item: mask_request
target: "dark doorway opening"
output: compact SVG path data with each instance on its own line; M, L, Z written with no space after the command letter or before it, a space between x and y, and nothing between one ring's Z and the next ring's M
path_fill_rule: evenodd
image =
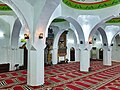
M101 47L99 50L99 59L102 59L103 61L103 49Z
M24 49L23 56L23 64L24 65L20 66L19 67L20 70L24 69L28 69L27 68L28 63L27 65L28 61L28 51L26 47L26 43L22 45L23 46L19 48L22 49Z
M28 57L28 51L26 47L24 49L24 69L27 69Z
M70 61L75 61L75 49L72 47L70 50Z

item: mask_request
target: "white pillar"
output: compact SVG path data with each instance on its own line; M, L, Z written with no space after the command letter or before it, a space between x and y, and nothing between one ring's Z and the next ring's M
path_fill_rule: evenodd
M77 48L75 50L75 61L80 61L80 50L81 49Z
M53 48L52 58L52 62L53 64L57 64L58 62L58 48Z
M43 85L44 83L44 50L37 50L32 47L30 51L29 52L29 56L28 67L28 71L27 69L28 73L27 76L28 74L27 79L27 85L34 86Z
M66 57L68 60L69 63L70 61L70 48L67 48L67 53Z
M90 51L88 50L81 50L80 63L80 71L88 72L89 71L90 63Z
M107 65L111 66L112 65L111 60L111 50L105 49L104 48L103 55L103 65Z
M43 42L44 41L40 39L32 45L31 46L29 42L28 41L29 44L27 45L28 49L28 61L27 76L27 85L33 86L37 86L45 84L44 83L44 50L45 46Z

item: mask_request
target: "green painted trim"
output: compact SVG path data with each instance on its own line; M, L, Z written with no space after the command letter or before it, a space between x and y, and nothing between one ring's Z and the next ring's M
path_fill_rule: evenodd
M106 22L107 23L120 23L120 18L116 18L112 19Z
M67 20L64 19L55 19L51 22L63 22Z
M93 4L89 3L90 4L86 3L88 4L84 3L85 4L77 3L73 2L69 0L62 0L63 2L63 3L72 8L84 10L92 10L105 8L113 6L120 4L120 0L111 0L106 2L98 3L91 3Z
M0 11L11 11L12 9L8 6L5 4L0 4Z

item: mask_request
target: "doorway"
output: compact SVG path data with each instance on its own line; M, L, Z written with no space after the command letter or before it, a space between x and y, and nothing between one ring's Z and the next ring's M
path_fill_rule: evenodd
M101 47L99 50L99 59L102 59L103 61L103 49Z
M28 57L28 51L26 47L24 49L24 69L27 69Z
M70 50L70 61L75 61L75 49L72 47Z

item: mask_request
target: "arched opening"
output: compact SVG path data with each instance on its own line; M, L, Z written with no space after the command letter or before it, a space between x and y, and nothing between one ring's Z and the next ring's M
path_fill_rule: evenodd
M48 28L48 30L46 30L48 35L44 35L47 36L46 39L46 45L45 52L46 52L44 56L45 56L44 61L45 61L45 65L48 64L52 63L51 62L54 63L54 60L57 59L55 62L57 63L63 61L65 61L65 59L69 59L70 61L70 51L68 51L68 49L71 50L69 49L73 46L72 45L76 46L76 44L84 44L85 40L84 39L84 35L82 31L82 29L78 23L73 19L69 17L70 18L61 17L54 19L51 23ZM77 35L80 33L82 35ZM47 59L49 58L49 60ZM51 61L49 62L47 61ZM58 51L55 51L56 50Z
M52 28L54 33L54 37L55 36L53 40L52 53L51 52L52 56L52 61L53 65L55 62L55 64L61 61L61 60L65 60L66 59L70 60L70 49L73 45L75 48L77 44L79 44L83 45L85 41L83 31L82 33L82 29L78 23L78 22L73 19L69 17L70 18L66 17L68 18L64 17L60 17L55 19L54 19L50 25L49 28ZM66 49L60 49L60 47L61 47L64 46L65 48ZM66 55L62 55L62 58L61 56L61 50L62 50L62 54L64 54ZM65 42L61 41L63 40L64 37ZM48 36L46 39L46 43L48 38ZM65 33L67 34L62 34ZM50 34L46 35L47 36ZM77 35L80 34L82 35ZM68 50L69 48L69 52ZM78 53L77 55L79 55Z
M25 42L22 46L22 47L19 48L22 49L23 49L23 64L20 66L19 67L20 70L27 69L28 61L28 50L26 46L26 44Z
M92 60L97 59L97 47L92 47L91 52L91 58Z
M99 50L99 59L102 60L103 60L103 49L101 47Z
M27 69L28 57L28 50L25 46L24 51L24 65L23 63L24 69Z
M25 31L24 27L26 27L27 31L28 29L27 25L28 26L25 19L23 15L18 9L15 4L11 2L13 1L1 0L0 0L0 4L3 4L1 5L0 6L1 7L6 7L6 9L3 8L2 13L1 11L1 15L3 12L4 14L0 16L0 30L1 28L0 32L1 32L3 37L1 38L0 39L1 42L0 47L0 48L4 49L2 50L3 52L1 53L0 51L1 56L0 57L0 63L9 63L10 65L9 70L12 71L10 70L15 70L16 68L16 66L22 66L24 61L23 50L19 48L19 46L18 42L21 42L19 41L20 37L20 31L23 29ZM5 26L4 27L4 28L1 27ZM4 3L5 1L5 5ZM5 25L2 25L3 24ZM24 33L23 34L24 36Z
M72 46L72 48L70 48L70 61L75 61L75 50Z
M67 38L66 40L67 31L64 31L61 35L58 42L58 63L60 63L65 62L67 53L67 46L66 48Z
M48 37L46 39L46 46L44 50L44 61L45 67L47 65L51 65L52 63L52 59L51 61L52 57L52 51L51 53L53 46L54 36L54 32L52 28L50 26L48 29Z
M111 45L111 49L112 49L111 53L111 57L112 61L119 62L120 62L120 59L117 58L120 58L119 51L120 53L120 37L119 33L115 33L117 34L113 37Z

